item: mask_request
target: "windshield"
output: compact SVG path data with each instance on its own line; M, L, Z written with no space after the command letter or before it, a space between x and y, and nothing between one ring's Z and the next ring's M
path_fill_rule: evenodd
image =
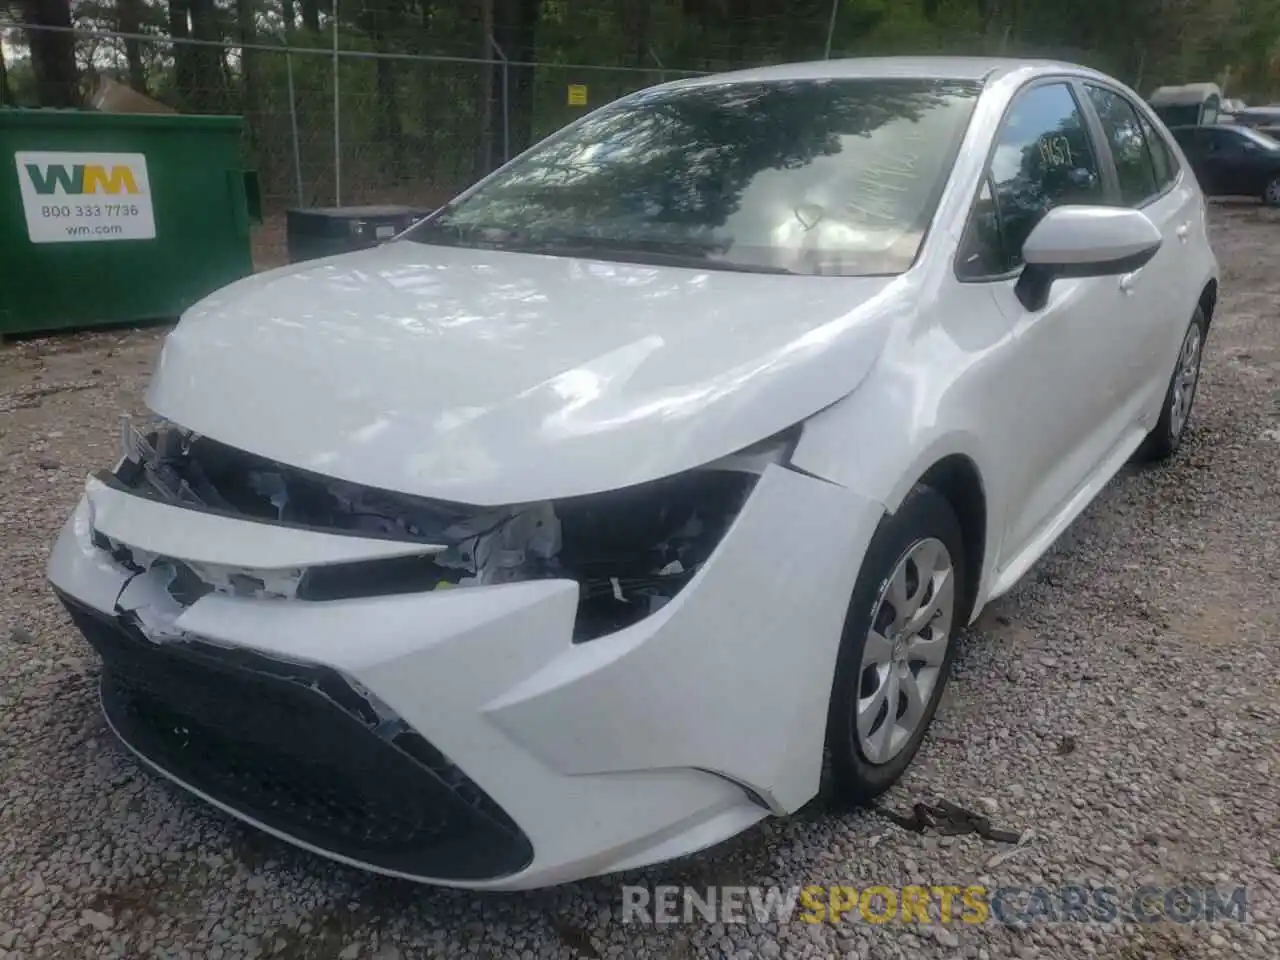
M912 264L927 230L981 88L975 83L919 79L843 79L718 84L656 90L605 108L543 142L477 189L418 224L405 238L419 242L734 270L851 276L903 272Z

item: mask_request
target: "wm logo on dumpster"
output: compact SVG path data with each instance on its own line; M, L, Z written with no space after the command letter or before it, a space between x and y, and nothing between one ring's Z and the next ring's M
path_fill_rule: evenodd
M29 239L32 244L153 240L157 235L146 154L135 152L68 151L14 151L12 172L16 174Z
M127 194L136 195L140 192L133 170L127 165L106 166L98 164L78 164L70 166L55 163L43 166L33 163L26 163L25 168L37 195L53 195L59 192L69 195L102 194L111 195Z

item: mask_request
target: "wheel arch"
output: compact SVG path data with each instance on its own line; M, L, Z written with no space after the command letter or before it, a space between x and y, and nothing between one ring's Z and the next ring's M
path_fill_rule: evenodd
M978 432L960 425L965 420L956 414L923 430L920 423L893 419L898 410L875 405L855 407L845 402L806 421L790 458L791 464L808 473L847 488L880 504L887 514L895 513L912 489L921 482L939 490L957 513L966 545L966 594L973 613L980 605L999 550L1004 495L1002 470L1009 456L998 448L990 448ZM857 456L856 451L877 450L879 456Z
M973 459L966 454L954 453L945 456L935 462L920 476L917 483L931 488L943 496L953 509L960 523L965 555L964 611L960 622L967 622L979 597L987 554L988 526L989 522L987 496L981 472Z
M1217 303L1219 287L1217 277L1210 279L1203 288L1198 301L1198 305L1204 316L1206 329L1211 327Z

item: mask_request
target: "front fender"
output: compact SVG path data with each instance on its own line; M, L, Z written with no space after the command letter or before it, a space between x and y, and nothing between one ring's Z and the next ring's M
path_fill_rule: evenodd
M948 457L961 456L971 461L977 470L986 501L986 549L978 594L984 597L994 572L1000 533L1004 527L1002 472L998 467L999 452L973 426L978 422L965 417L962 405L931 401L915 380L890 370L867 379L854 393L806 421L790 460L795 467L881 504L888 513L896 511L914 485L936 464Z

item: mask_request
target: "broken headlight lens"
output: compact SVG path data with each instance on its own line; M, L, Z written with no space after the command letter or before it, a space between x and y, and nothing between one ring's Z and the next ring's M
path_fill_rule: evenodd
M492 513L478 514L471 535L454 541L445 554L316 567L307 570L298 593L299 599L328 600L406 593L545 578L574 579L581 588L574 638L577 643L608 634L637 622L664 606L689 582L708 559L736 517L757 479L757 474L745 471L708 469L616 491L514 509L494 524Z
M483 508L441 502L365 487L302 470L238 450L160 420L140 430L127 423L122 426L123 457L115 477L142 495L266 522L405 540L446 548L417 556L310 567L303 572L295 594L301 600L326 601L550 578L575 580L581 588L574 640L585 641L627 627L663 607L695 576L735 519L766 462L778 460L782 448L774 439L714 465L663 479L600 494L511 507ZM225 591L226 585L210 583L209 589Z
M710 556L738 514L759 475L737 470L703 469L618 491L556 503L563 544L557 559L564 574L581 584L580 604L575 626L575 641L588 640L629 626L666 605L693 577Z

